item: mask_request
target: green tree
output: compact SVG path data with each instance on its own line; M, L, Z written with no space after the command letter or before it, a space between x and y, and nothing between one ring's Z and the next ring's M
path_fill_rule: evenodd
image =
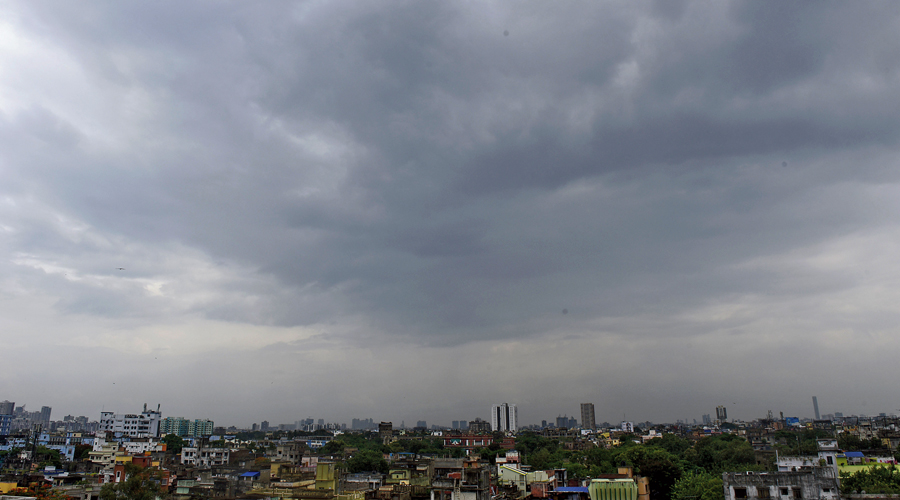
M896 494L900 493L900 472L893 465L889 467L878 466L865 470L861 470L852 474L841 472L840 489L842 494L858 494L864 491L868 494Z
M325 445L318 449L317 453L324 455L335 455L342 454L344 450L344 445L342 441L338 440L334 440L325 444Z
M176 434L168 434L160 440L166 445L166 449L167 453L171 453L175 455L180 455L184 444L184 439Z
M74 454L76 460L83 460L89 458L89 455L93 448L91 445L81 444L76 444Z
M131 463L125 463L125 479L118 483L107 483L101 489L99 495L100 500L154 500L160 496L160 475L159 471L147 469Z
M652 439L647 442L647 446L652 446L659 447L676 456L682 456L687 450L691 448L692 443L688 440L671 433L668 433L659 438Z
M755 470L760 468L756 463L754 451L751 444L742 437L730 434L724 434L717 436L704 437L697 442L692 449L685 451L684 457L693 467L702 469L713 474L717 474L731 470Z
M389 472L389 465L380 451L371 450L360 450L351 458L347 462L347 468L350 473L365 472L373 471L380 472L385 474Z
M684 475L672 486L671 493L672 500L724 500L723 477L705 472L692 472Z
M47 466L53 466L58 468L62 468L62 463L60 453L58 450L50 449L39 445L35 451L35 461L41 469Z
M673 485L683 476L679 458L660 448L639 445L625 448L617 455L616 460L623 460L634 467L636 473L649 479L651 500L669 500Z

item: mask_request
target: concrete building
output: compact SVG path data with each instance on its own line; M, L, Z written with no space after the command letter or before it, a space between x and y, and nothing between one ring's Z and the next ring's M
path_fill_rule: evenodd
M581 411L581 424L582 428L587 429L596 430L595 408L593 403L583 403L580 405Z
M835 470L830 467L817 467L812 469L786 472L747 472L743 473L727 472L723 474L723 484L725 500L759 499L764 500L836 500L840 498Z
M430 496L430 500L488 500L492 499L491 484L491 472L489 468L476 461L465 461L461 459L444 459L438 458L433 461L434 474Z
M493 443L493 437L489 434L452 434L448 433L443 436L444 448L461 448L466 450L467 454L476 449L485 448L489 446Z
M214 422L207 419L200 419L190 420L180 417L167 417L161 420L159 434L162 436L170 434L174 434L183 437L187 436L198 437L209 436L213 434L214 426Z
M191 465L203 468L208 468L214 466L228 465L229 455L229 449L225 448L202 447L186 447L182 449L181 462L184 465Z
M719 422L723 422L727 421L727 410L725 406L720 405L716 407L716 411L717 419Z
M392 422L380 422L378 426L379 437L383 439L389 439L393 436L393 431Z
M6 436L10 434L11 428L11 423L14 416L7 414L0 414L0 436Z
M42 425L46 427L49 424L52 410L50 406L42 406L40 412L40 421Z
M294 465L300 465L306 447L303 443L297 442L287 442L276 446L276 452L275 459L278 461L288 462Z
M498 431L505 432L515 432L517 429L517 408L515 404L502 403L502 404L492 406L491 415L491 429L494 433Z
M468 422L468 432L477 434L481 433L487 433L491 432L491 422L485 421L480 418L476 418L475 420Z
M116 437L159 437L161 414L158 409L156 411L148 410L145 403L143 412L139 414L117 414L113 412L101 412L99 431L111 433Z
M7 400L3 400L5 401L0 402L0 415L14 415L15 403Z

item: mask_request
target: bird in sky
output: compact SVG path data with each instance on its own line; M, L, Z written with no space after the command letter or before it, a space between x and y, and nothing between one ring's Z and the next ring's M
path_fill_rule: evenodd
M116 268L121 271L125 270L125 268L121 267Z

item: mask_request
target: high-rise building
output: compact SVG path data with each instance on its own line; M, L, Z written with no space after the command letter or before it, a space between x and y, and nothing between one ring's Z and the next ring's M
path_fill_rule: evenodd
M723 422L727 421L727 410L725 406L720 405L716 407L716 411L717 419L718 421Z
M416 426L418 428L427 428L427 422L424 420L419 420L421 421L417 421Z
M51 411L51 407L47 406L42 406L40 413L40 420L43 425L48 425L50 421Z
M0 414L0 436L6 436L10 434L11 428L11 424L13 416L8 414Z
M816 420L820 420L820 415L818 406L817 397L813 395L812 399L814 410L815 418Z
M3 400L5 401L0 402L0 415L13 415L15 408L15 403L7 400Z
M593 403L583 403L580 405L581 409L581 416L582 428L587 429L596 430L595 411Z
M502 404L492 406L491 415L491 429L495 432L499 431L504 432L515 432L517 429L517 408L515 404L502 403Z

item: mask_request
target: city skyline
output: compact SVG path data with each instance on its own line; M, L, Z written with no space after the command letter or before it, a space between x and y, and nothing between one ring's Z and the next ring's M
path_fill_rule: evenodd
M317 422L321 424L344 424L349 431L353 429L351 424L355 421L363 422L371 419L372 429L377 430L377 423L384 421L391 421L397 429L403 427L411 429L422 419L414 415L401 416L393 420L371 415L339 416L330 418L307 416L282 421L259 416L254 422L235 422L224 416L220 419L203 416L175 414L167 414L160 403L162 419L168 418L194 420L211 420L216 422L216 427L234 427L244 429L250 429L252 425L266 421L272 428L277 429L279 425L293 425L303 422ZM703 416L716 415L717 407L704 414L671 416L660 420L645 418L601 418L594 415L597 426L605 422L616 428L621 421L642 422L650 421L656 424L674 424L678 422L704 424ZM834 410L820 413L822 418L865 416L871 418L883 415L896 417L900 411L881 411L870 413L851 411ZM425 418L430 427L435 425L446 428L454 428L450 425L454 420L469 422L479 418L491 423L491 415L487 419L479 415L464 419L454 417L438 416L430 420ZM554 425L554 415L545 415L533 421L517 420L517 427L522 428L540 425L542 420ZM808 414L783 412L785 417L794 417L811 420L816 418L814 405L810 405ZM736 418L728 413L726 421L750 421L767 418L769 410L758 415L748 417ZM63 411L54 415L58 416L52 421L63 421L61 416L64 412L69 416L85 416L91 421L100 421L99 412L97 416ZM582 419L575 415L584 415L584 404L596 406L592 403L579 403L579 414L572 413L572 418L576 418L580 427L584 425ZM117 414L140 413L140 409L108 410ZM494 412L501 405L493 405L486 413ZM518 417L519 405L510 403ZM778 418L780 410L774 410L773 414ZM728 412L727 406L719 405ZM556 412L558 416L566 412ZM4 401L14 404L16 401ZM48 410L53 407L43 406ZM155 411L150 404L151 411Z
M314 411L327 420L357 416L409 422L482 417L498 402L514 401L523 424L579 413L580 402L592 401L599 421L693 419L724 405L730 418L751 419L771 411L808 416L815 394L822 412L892 413L896 394L892 381L854 368L892 365L900 346L900 167L899 4L672 0L608 2L530 0L470 2L139 2L74 3L57 0L11 0L0 3L0 318L0 343L6 352L0 395L90 416L160 403L166 414L240 424L259 418L290 423Z

